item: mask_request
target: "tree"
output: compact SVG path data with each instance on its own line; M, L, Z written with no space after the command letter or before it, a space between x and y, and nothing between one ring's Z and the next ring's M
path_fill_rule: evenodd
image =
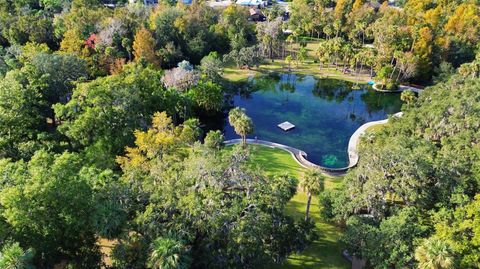
M477 140L480 128L478 124L465 126L465 123L479 117L476 109L469 109L476 106L472 99L480 95L477 89L480 83L479 79L465 78L457 74L449 80L427 89L420 94L414 103L403 107L403 117L396 119L392 118L383 131L376 133L374 137L360 143L362 161L345 176L345 187L323 198L322 203L328 211L324 214L335 220L347 223L344 241L349 251L367 260L371 267L378 268L396 267L401 268L414 264L415 250L420 242L427 238L442 242L423 243L419 257L427 268L466 268L475 267L479 260L478 245L478 233L474 227L478 225L477 181L478 175L476 168L480 162L476 149L472 149L468 145Z
M141 28L135 35L133 43L133 54L136 60L138 61L142 59L146 60L147 62L152 64L158 67L160 63L155 51L155 40L149 30L145 28Z
M480 236L480 232L478 229L478 224L480 221L480 214L478 210L480 203L480 195L476 195L473 200L465 204L454 209L444 210L437 212L434 216L436 221L435 224L435 231L431 236L429 240L437 240L442 241L450 252L451 256L455 257L455 267L464 268L473 268L479 263L480 259L479 240Z
M189 144L192 144L196 142L200 138L202 134L202 130L200 127L200 123L198 119L187 119L182 125L182 130L180 134L181 138L181 140Z
M210 54L201 59L200 69L204 77L217 83L220 79L223 71L223 63L216 52L211 52Z
M255 30L253 24L249 23L248 18L250 15L247 8L237 5L230 5L224 9L220 17L219 22L217 27L222 29L223 34L225 35L229 42L230 48L233 51L238 51L245 47L252 46L254 42L255 38Z
M224 138L224 137L221 131L217 130L218 131L212 131L208 132L206 136L204 141L204 145L208 148L213 150L217 150L218 151L223 146Z
M40 91L41 92L43 81L35 76L29 76L29 69L23 69L21 70L13 70L7 73L5 77L0 82L0 156L6 158L12 158L16 159L29 157L35 150L37 143L37 137L41 135L46 129L46 119L42 117L42 110L43 104Z
M224 56L223 61L225 62L234 61L238 68L243 67L251 68L252 67L257 66L257 67L261 64L264 59L262 55L261 48L257 45L254 46L241 48L240 50L233 50L229 53Z
M290 73L291 69L291 65L293 61L293 57L291 55L287 55L287 58L286 56L285 61L288 65L288 70Z
M280 52L283 45L282 19L281 17L280 17L273 20L265 22L261 22L257 24L257 34L258 38L261 42L261 48L264 53L273 61L274 57Z
M108 160L123 152L124 147L134 142L133 130L145 130L149 124L151 116L157 111L167 111L171 115L176 115L179 97L175 92L165 90L161 82L161 76L162 72L154 70L149 67L145 68L139 64L125 65L123 71L119 74L97 79L90 82L79 84L73 93L71 100L65 104L56 104L54 108L56 114L62 122L58 130L69 138L73 147L82 149L86 147L96 151L96 156L100 156L100 152L111 157L99 159Z
M298 62L302 62L303 63L307 59L308 53L306 48L305 47L301 47L299 50L298 54L297 55L297 60Z
M419 268L424 269L447 269L454 268L454 261L453 256L449 247L446 243L438 239L432 238L424 240L420 246L416 249L415 254L415 258L418 262Z
M185 92L191 87L197 84L200 78L199 72L193 69L192 65L187 61L183 61L179 63L177 67L170 70L167 70L161 79L166 88L172 88L180 92Z
M28 163L22 161L15 163L7 161L1 162L0 173L6 184L0 189L0 218L4 219L8 226L13 237L21 244L36 249L35 263L50 267L63 260L81 267L96 267L99 262L99 254L96 244L96 235L97 231L93 221L97 215L94 196L91 183L95 182L96 178L91 178L83 173L83 160L79 154L65 153L58 155L51 154L44 151L38 151ZM95 171L97 176L100 171Z
M77 81L87 79L88 77L87 66L85 61L73 55L65 54L51 54L42 53L34 55L30 63L34 66L33 75L44 78L45 87L41 91L42 98L45 103L45 116L46 114L54 126L56 123L56 116L54 113L52 106L57 103L64 103L68 100Z
M148 262L148 268L157 269L185 269L190 268L191 260L189 253L189 248L185 246L183 242L173 237L161 237L154 240L151 246L151 253Z
M229 113L228 118L231 125L234 129L237 134L241 136L242 140L242 144L244 148L246 145L246 136L251 133L253 132L253 123L251 119L247 116L244 110L238 107L237 107L229 111Z
M19 244L15 242L16 243L10 243L4 244L0 252L0 268L9 269L25 269L34 268L31 263L33 258L34 254L33 250L29 249L30 250L25 251L21 248Z
M309 221L309 216L312 197L314 195L318 195L324 188L324 182L325 178L322 174L318 169L308 169L303 175L300 182L300 186L307 195L308 199L307 200L307 205L306 210L305 221Z
M321 70L326 62L328 64L331 57L330 51L328 45L329 47L329 43L326 42L328 41L323 41L321 42L320 42L319 46L316 51L316 56L318 57L320 64L320 68Z
M218 111L222 108L223 102L223 92L222 88L218 85L210 81L205 82L200 82L194 86L189 90L188 94L192 101L199 107L209 112L214 111Z
M400 98L402 101L407 103L408 104L409 104L414 101L416 97L414 92L411 90L406 90L402 92Z
M480 78L480 50L479 50L476 55L475 59L471 62L462 64L459 68L459 73L465 77Z
M113 259L115 264L123 268L133 265L143 266L151 261L150 267L154 263L170 260L175 253L183 253L176 257L179 262L188 250L193 264L200 265L210 268L252 268L265 264L266 261L281 262L286 255L295 249L301 249L309 240L305 233L312 230L308 227L300 226L284 213L285 205L295 193L296 181L286 176L267 177L247 166L248 154L247 150L235 145L231 151L213 154L211 150L196 143L192 146L185 142L180 134L182 126L174 126L165 113L157 113L151 127L145 132L136 132L135 147L128 148L125 156L117 158L123 172L121 181L130 186L131 204L135 209L129 223L132 224L124 233L115 249ZM152 253L150 258L142 253ZM155 238L161 238L157 246ZM151 251L145 250L152 246Z

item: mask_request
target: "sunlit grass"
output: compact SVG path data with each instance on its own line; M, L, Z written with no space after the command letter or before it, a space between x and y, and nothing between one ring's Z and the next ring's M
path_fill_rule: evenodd
M290 72L301 75L310 75L319 78L326 78L344 80L355 83L364 84L370 80L369 76L365 74L356 76L352 74L344 74L339 70L335 69L335 67L326 67L320 68L318 63L315 63L311 61L307 61L299 63L294 63L290 65L290 71L288 65L284 60L274 60L273 62L267 61L258 67L256 67L249 69L243 69L232 66L224 68L223 77L230 81L239 81L248 79L250 77L273 72L278 73L285 73Z
M320 78L330 78L344 80L356 83L366 83L371 80L366 66L362 74L345 74L331 65L327 67L326 65L321 68L319 63L315 63L313 59L316 59L316 51L319 45L319 41L313 38L312 41L307 42L306 46L308 58L303 62L295 62L290 65L290 71L288 64L283 60L279 60L277 59L273 61L266 59L263 64L257 68L245 69L238 68L233 65L225 67L223 77L228 80L233 81L238 81L247 79L248 77L271 72L275 72L282 73L291 72L302 75L311 75ZM291 45L287 45L287 51L291 51L294 53L300 48L298 42ZM342 63L338 62L338 69L342 69Z
M270 265L266 268L286 268L308 268L349 268L350 264L341 256L342 247L339 243L339 239L342 233L341 229L320 219L320 209L317 197L314 196L311 207L311 217L315 222L317 231L319 235L319 239L315 241L300 253L291 255L282 265ZM268 174L272 175L278 173L286 173L298 179L304 169L292 157L288 152L278 149L262 146L254 146L250 145L251 153L251 165L260 168ZM286 210L287 214L297 219L303 219L305 216L306 203L307 199L306 195L299 191L287 205ZM328 178L325 183L325 188L329 189L338 187L342 180L341 178Z

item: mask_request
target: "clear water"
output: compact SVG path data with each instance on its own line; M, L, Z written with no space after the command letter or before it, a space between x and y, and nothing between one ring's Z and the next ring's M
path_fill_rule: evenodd
M384 119L401 110L401 103L399 94L391 93L381 93L374 91L369 85L361 85L356 89L352 89L353 83L329 79L317 79L311 76L302 76L290 74L276 74L252 79L233 98L233 106L245 108L248 115L252 118L254 125L254 132L249 137L288 145L302 150L306 152L310 161L326 167L335 168L348 166L348 159L347 148L350 137L358 127L367 122ZM226 139L240 138L227 122L224 129ZM280 129L277 125L288 120L297 127L287 132Z

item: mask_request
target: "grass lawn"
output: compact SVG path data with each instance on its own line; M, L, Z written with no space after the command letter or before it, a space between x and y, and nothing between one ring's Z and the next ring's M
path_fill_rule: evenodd
M290 72L302 75L311 75L320 78L329 78L349 81L355 83L364 84L371 80L368 75L360 75L357 77L353 75L345 74L333 67L320 69L318 63L314 63L311 61L305 61L307 62L296 64L292 64ZM265 60L265 63L256 68L248 69L244 69L236 68L235 66L225 67L223 71L223 77L228 80L233 81L238 81L245 80L250 77L254 77L258 75L265 74L271 72L285 73L289 72L287 64L282 60L274 60L273 62Z
M308 41L306 46L308 58L305 62L291 64L291 70L288 69L288 64L283 60L277 60L271 61L265 58L265 62L257 68L253 68L249 70L237 68L236 66L231 66L224 68L223 78L232 81L238 81L247 79L249 77L270 72L274 72L285 73L290 71L296 74L307 75L311 75L320 78L329 78L345 80L355 83L366 83L371 80L369 73L368 68L365 68L363 73L358 75L350 74L345 74L331 66L331 67L319 69L320 64L313 61L316 57L315 52L319 45L319 41L314 39ZM296 43L288 48L295 52L299 50L299 45ZM341 63L339 63L339 69L341 69Z
M338 242L342 232L339 228L331 224L321 220L319 214L320 209L318 205L318 200L315 196L312 200L311 215L316 224L316 228L319 235L319 239L306 248L303 252L291 255L284 264L268 266L267 268L308 268L350 268L350 264L342 257L341 253L342 249ZM292 157L288 152L263 146L256 146L250 145L251 151L251 160L252 166L257 166L269 174L282 173L289 173L290 175L298 178L304 169ZM304 193L298 192L288 204L286 209L288 214L298 219L303 219L305 215L306 202L307 198ZM325 183L325 188L334 188L341 184L341 178L328 178Z

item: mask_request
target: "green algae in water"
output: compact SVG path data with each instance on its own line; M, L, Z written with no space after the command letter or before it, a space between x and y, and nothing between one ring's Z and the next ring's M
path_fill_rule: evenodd
M324 166L329 167L334 167L336 166L338 161L337 156L333 155L326 155L322 157L322 162L321 162Z

